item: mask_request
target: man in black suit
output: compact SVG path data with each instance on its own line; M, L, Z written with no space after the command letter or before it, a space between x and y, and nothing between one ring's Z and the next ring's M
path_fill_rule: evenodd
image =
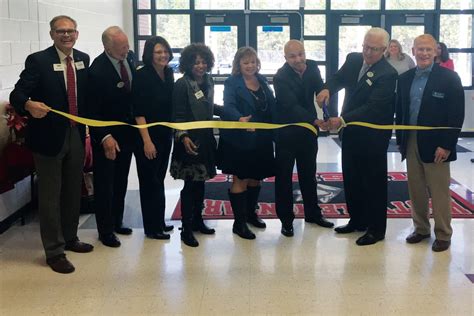
M359 245L366 245L373 244L385 238L386 224L387 198L387 150L392 130L380 130L357 126L345 126L348 122L359 121L380 124L393 124L395 91L397 72L385 59L383 54L388 45L389 37L388 33L380 28L372 28L365 35L362 53L350 53L342 67L327 82L324 89L317 95L317 101L320 106L329 100L329 96L344 88L346 89L345 98L341 116L329 119L329 127L333 129L339 129L343 127L341 138L342 144L342 163L345 197L350 219L347 225L334 228L339 233L348 233L367 230L365 234L355 242Z
M303 198L305 221L329 228L335 225L325 219L318 204L316 177L316 157L318 149L317 136L307 129L299 127L287 127L277 131L276 148L276 159L277 169L275 183L276 212L282 223L281 233L285 236L290 237L294 235L292 223L294 219L293 204L293 193L292 178L295 161L297 165L298 179ZM306 60L304 47L302 42L295 40L290 40L285 44L284 51L286 63L280 68L274 78L274 86L277 100L275 117L278 123L296 123L305 122L316 126L323 121L318 119L314 103L314 95L322 89L323 83L316 61Z
M125 196L127 191L128 177L132 156L136 146L138 134L136 129L128 126L116 126L110 127L90 128L93 143L94 203L99 238L104 245L111 247L119 247L121 243L114 233L128 235L132 233L132 229L122 226ZM131 101L131 82L135 73L135 67L132 54L129 50L129 43L127 35L117 26L113 26L106 29L101 36L105 51L93 61L89 70L89 95L88 110L90 117L99 120L110 121L120 121L133 124Z
M431 195L436 239L432 245L432 250L437 252L449 249L452 234L451 219L450 174L450 161L456 161L456 146L464 118L465 101L464 92L461 81L458 74L433 62L437 51L437 42L431 35L425 34L417 37L414 41L413 53L417 63L417 67L408 71L400 76L398 84L397 113L397 124L412 125L454 127L450 129L419 131L397 131L397 140L403 159L407 159L408 184L410 197L412 204L412 214L415 230L405 239L409 243L418 243L430 236L429 209L429 199Z
M67 16L57 16L50 21L50 35L55 44L43 51L29 55L26 60L24 69L10 96L10 101L18 113L29 116L27 131L27 143L33 153L38 180L39 215L41 235L46 254L47 264L55 271L61 273L71 273L76 269L65 256L64 250L79 252L89 252L93 250L93 246L79 241L77 234L80 206L82 173L84 161L84 127L63 117L49 111L49 107L80 116L84 116L86 97L87 71L89 64L89 56L73 48L78 36L76 21Z

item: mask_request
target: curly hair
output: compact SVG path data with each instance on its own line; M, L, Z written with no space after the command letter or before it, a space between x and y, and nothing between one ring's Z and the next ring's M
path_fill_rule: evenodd
M181 53L179 63L179 68L180 72L184 74L188 74L188 75L192 73L192 69L198 56L204 59L207 65L207 69L206 72L210 72L214 65L215 60L212 52L209 47L202 43L194 43L185 47Z
M168 52L169 54L169 60L170 62L173 58L173 54L170 46L166 39L160 36L153 36L146 40L143 51L142 59L144 64L148 66L152 66L153 61L153 57L155 46L158 44L162 45Z
M232 63L232 70L231 74L233 75L237 75L241 73L240 65L240 61L245 58L251 57L255 57L256 58L257 66L257 74L261 68L261 64L260 60L257 55L257 52L251 47L242 47L237 50Z

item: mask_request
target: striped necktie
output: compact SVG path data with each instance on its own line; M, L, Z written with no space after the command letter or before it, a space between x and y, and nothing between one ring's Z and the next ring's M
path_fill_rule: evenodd
M72 58L69 56L66 57L67 65L66 69L67 89L67 93L69 108L69 113L76 116L78 115L77 101L76 92L76 85L74 72L72 64ZM71 121L71 125L73 125L77 124L73 121Z

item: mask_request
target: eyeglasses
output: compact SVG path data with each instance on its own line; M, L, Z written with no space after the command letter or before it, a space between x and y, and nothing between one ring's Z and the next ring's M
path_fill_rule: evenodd
M371 47L367 45L362 45L364 51L370 51L374 53L376 53L381 52L385 50L385 47Z
M63 36L68 35L75 35L77 32L77 30L73 29L57 29L53 31L55 32L55 34Z

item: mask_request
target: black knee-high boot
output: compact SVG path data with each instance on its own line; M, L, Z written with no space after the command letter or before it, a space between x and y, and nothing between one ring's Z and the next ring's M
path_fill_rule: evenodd
M204 207L204 189L205 191L204 183L201 185L197 186L193 192L194 196L193 215L192 226L192 230L196 232L197 230L203 234L214 234L215 230L207 226L204 222L202 216L202 211Z
M233 226L233 232L242 238L247 239L255 239L256 237L254 233L249 229L246 222L247 214L247 191L239 193L233 193L229 191L229 197L233 211L235 220Z
M248 213L247 222L254 226L258 228L266 228L266 226L265 222L258 217L257 211L258 207L257 203L259 195L261 188L261 186L248 186L247 189L247 207Z
M187 245L191 247L195 247L200 246L198 242L195 238L193 234L192 228L193 206L193 192L185 185L180 195L181 199L181 207L182 223L181 240Z

